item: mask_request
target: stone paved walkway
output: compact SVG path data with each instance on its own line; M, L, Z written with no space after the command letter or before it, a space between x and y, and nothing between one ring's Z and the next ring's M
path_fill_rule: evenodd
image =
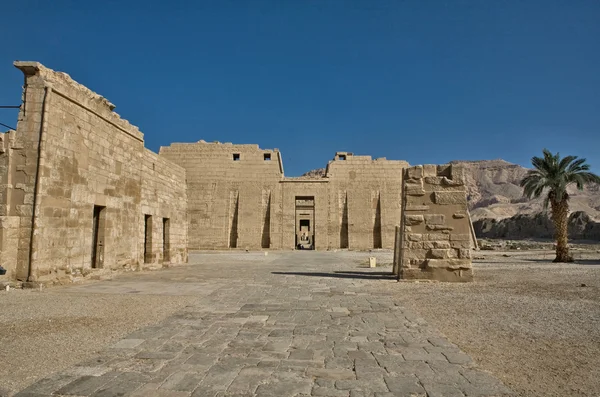
M105 349L95 358L38 382L17 394L18 397L69 396L211 397L378 396L510 396L510 391L491 375L477 369L469 357L415 314L402 307L393 287L395 283L387 273L389 267L370 269L358 266L369 254L317 252L273 253L197 254L191 256L192 265L152 272L124 275L114 280L68 288L69 293L130 293L198 296L197 302L159 324L138 330Z

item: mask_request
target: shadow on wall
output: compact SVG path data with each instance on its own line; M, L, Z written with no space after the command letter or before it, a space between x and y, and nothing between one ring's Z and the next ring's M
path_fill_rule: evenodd
M272 274L277 275L292 275L314 277L336 278L355 279L364 279L373 280L384 279L395 280L396 278L392 272L368 272L346 271L336 271L332 273L318 272L271 272Z

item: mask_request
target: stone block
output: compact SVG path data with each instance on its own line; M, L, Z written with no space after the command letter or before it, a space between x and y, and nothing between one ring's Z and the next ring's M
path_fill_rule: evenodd
M437 259L443 259L456 258L457 256L456 251L453 249L430 249L428 253L428 257L430 258Z
M455 233L450 235L450 241L471 241L472 238L470 234L462 233Z
M428 211L430 208L430 206L426 205L410 205L412 206L407 206L405 207L405 211L409 212L414 211Z
M470 240L461 240L457 241L451 241L450 244L451 247L457 249L467 249L471 248L471 244L472 244Z
M408 233L407 235L407 239L408 241L417 242L423 241L423 236L422 234L414 233Z
M423 167L423 176L426 177L433 177L437 176L437 166L435 165L429 164L421 166Z
M467 205L467 197L465 191L435 191L434 194L434 203L441 205Z
M446 241L450 240L450 236L449 234L437 233L430 233L424 235L424 240L427 241Z
M458 257L462 259L471 259L471 250L469 249L459 249L458 252Z
M406 249L422 249L423 247L423 243L421 242L404 241L402 244L402 247Z
M420 166L415 166L411 167L406 170L406 177L409 179L419 179L423 177L423 166L419 165Z
M422 183L420 184L407 184L409 183L405 184L405 191L407 195L412 196L424 196L426 192L423 188Z
M425 259L427 254L428 250L420 249L412 249L410 250L404 250L403 255L403 259L408 260L413 260L411 259L417 260L421 260Z
M426 260L426 268L441 268L454 270L465 269L471 269L472 267L471 261L467 259L455 259L457 258L439 259L431 258Z
M441 214L425 214L424 217L426 225L443 225L445 222L445 215Z
M448 241L425 241L421 244L423 244L422 248L427 249L447 249L454 248L450 242Z
M424 222L424 218L423 215L410 215L406 214L404 219L405 221L405 225L407 225L411 226L420 224Z
M447 231L451 231L454 230L454 227L445 225L437 224L428 224L427 226L426 224L426 229L430 231L440 231L443 233Z

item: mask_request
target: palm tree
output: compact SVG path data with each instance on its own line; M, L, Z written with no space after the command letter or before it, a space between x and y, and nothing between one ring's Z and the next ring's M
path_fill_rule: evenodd
M544 210L550 203L553 223L555 227L556 255L554 262L572 262L573 258L569 255L568 240L568 229L569 195L566 188L573 183L578 189L583 190L585 184L600 183L600 176L589 172L590 167L584 158L580 159L576 156L567 156L561 159L558 152L554 156L549 150L543 149L543 158L534 156L531 161L534 169L528 171L520 184L524 189L524 195L528 198L539 198L546 189L547 195L544 201Z

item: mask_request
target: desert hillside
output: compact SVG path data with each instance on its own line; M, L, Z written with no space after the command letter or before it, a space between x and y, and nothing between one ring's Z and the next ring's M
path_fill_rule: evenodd
M484 160L482 161L453 161L452 164L459 164L465 167L471 215L474 221L486 218L498 220L511 217L520 214L537 214L543 210L543 199L529 200L525 199L522 194L523 190L519 185L520 181L527 172L527 168L501 160ZM570 212L583 211L593 219L600 220L600 188L596 186L591 186L582 191L572 188L568 190L571 195Z

